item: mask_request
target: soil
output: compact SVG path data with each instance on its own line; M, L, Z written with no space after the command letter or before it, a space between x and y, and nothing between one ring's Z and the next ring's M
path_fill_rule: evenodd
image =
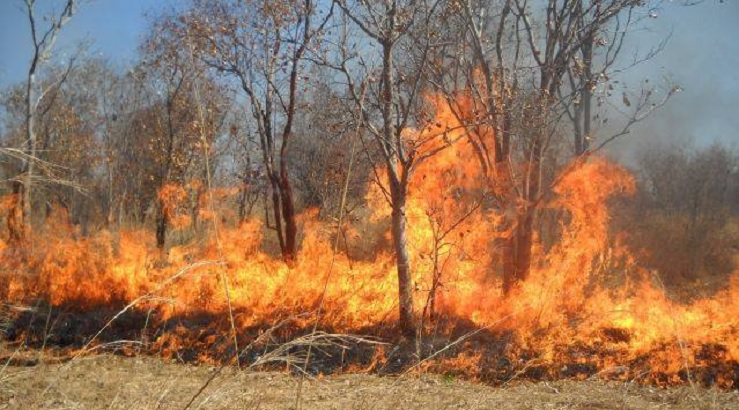
M279 372L251 372L225 368L207 384L217 368L174 363L151 357L128 358L104 354L78 358L62 363L47 359L19 360L0 368L0 409L184 409L194 396L202 389L189 407L193 409L296 409L295 403L300 378ZM723 391L690 386L665 389L642 386L632 383L605 382L594 378L584 381L530 382L522 381L498 388L459 380L451 376L431 375L382 376L362 374L343 374L331 376L306 378L303 384L300 409L388 409L399 410L434 409L739 409L739 390Z

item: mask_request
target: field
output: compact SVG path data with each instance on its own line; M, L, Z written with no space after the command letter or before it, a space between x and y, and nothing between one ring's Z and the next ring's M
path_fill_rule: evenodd
M538 383L516 382L504 387L493 387L472 383L441 375L408 375L404 377L383 377L365 374L346 374L304 379L300 409L545 409L739 409L739 391L721 391L688 386L666 389L640 386L630 383L603 382L598 380L543 382ZM126 358L108 355L79 358L65 363L45 363L34 366L6 366L0 373L0 409L183 409L211 377L216 368L169 363L153 358ZM247 372L225 367L192 403L189 408L228 409L294 409L299 378L280 372Z

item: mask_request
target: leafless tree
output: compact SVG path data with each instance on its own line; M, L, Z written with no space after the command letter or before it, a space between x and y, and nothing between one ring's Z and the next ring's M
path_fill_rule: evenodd
M18 180L14 185L13 190L20 198L19 204L22 209L21 216L25 229L30 228L32 217L32 186L34 179L35 168L37 153L37 144L36 123L38 106L45 94L50 88L42 90L37 89L36 77L41 66L51 58L53 47L59 33L65 24L69 21L76 11L76 0L65 0L62 11L45 17L44 21L48 21L48 26L43 28L37 19L35 0L24 0L30 27L33 50L27 76L26 95L26 132L27 138L25 149L27 156L24 161L22 182Z
M439 143L445 135L443 130L436 135L408 136L409 127L422 123L424 77L423 68L428 62L427 57L437 38L430 23L442 9L442 1L389 1L379 4L369 2L336 0L335 4L341 8L345 24L343 29L345 34L340 44L339 58L331 65L344 75L349 93L356 107L357 119L367 131L379 148L386 181L376 180L391 208L391 228L398 278L400 327L407 337L415 339L416 329L413 299L414 286L407 243L406 208L410 178L415 168L425 160L448 146L450 141ZM368 40L368 44L348 40L349 25L355 28ZM372 56L360 47L379 46L379 52ZM370 59L376 58L377 66ZM410 53L410 47L417 52Z
M302 108L298 106L301 81L304 76L305 56L315 48L331 13L318 17L319 9L315 1L262 1L220 0L216 1L195 1L191 9L181 16L180 34L192 42L199 57L217 72L227 74L235 79L247 98L250 110L256 123L266 175L270 183L274 219L273 223L284 259L289 262L295 259L297 252L297 227L294 194L289 172L288 155L296 113ZM315 25L317 16L320 21Z

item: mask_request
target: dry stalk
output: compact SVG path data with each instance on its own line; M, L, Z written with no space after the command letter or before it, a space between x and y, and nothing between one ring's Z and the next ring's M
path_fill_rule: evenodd
M290 366L301 372L302 375L308 376L307 367L310 358L307 352L304 354L299 353L295 355L294 350L299 350L303 348L314 349L325 349L331 347L346 349L353 344L387 345L388 344L370 337L348 334L333 334L320 331L315 331L306 335L301 336L279 346L275 349L260 357L247 368L252 369L272 363L285 363Z
M205 127L199 127L199 132L203 150L207 180L208 206L211 213L215 211L213 204L212 179L210 161L208 152L209 146L205 132ZM224 269L220 269L220 278L222 283L227 304L235 352L239 351L238 341L236 327L228 281ZM198 111L198 118L201 124L206 124L200 92L199 82L197 78L194 81L194 95L196 104ZM224 260L223 248L219 230L218 218L211 218L215 237L219 262ZM190 62L193 68L195 67L195 58L193 45L190 36L189 29L186 28L187 43L189 50ZM239 358L240 357L236 356L236 364L240 368Z
M295 316L291 316L279 322L268 329L261 334L240 352L234 350L235 355L238 352L237 356L242 356L252 349L255 346L270 338L274 332L293 320L298 318L303 315L299 315ZM201 386L198 390L184 407L183 409L187 409L191 407L194 402L209 386L227 365L227 361L223 361L221 365L217 368Z

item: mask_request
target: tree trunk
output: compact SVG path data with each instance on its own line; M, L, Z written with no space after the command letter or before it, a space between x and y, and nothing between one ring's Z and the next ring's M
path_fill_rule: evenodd
M270 177L270 181L272 194L272 201L274 221L274 228L276 231L280 248L283 255L285 254L285 241L282 227L283 225L282 218L281 191L278 180L274 177Z
M6 219L6 224L9 236L9 242L12 244L19 244L23 238L23 208L22 203L23 187L21 183L17 181L12 181L12 196L14 204L9 210Z
M579 85L580 89L579 94L580 103L575 105L573 122L574 128L575 155L580 156L584 154L589 150L592 130L592 91L593 81L592 66L593 46L594 40L592 35L587 35L584 40L580 49L582 53L582 73L579 74Z
M35 83L35 73L37 58L36 56L29 72L26 94L26 123L27 145L26 153L28 157L26 161L24 169L25 173L22 189L22 200L19 202L22 207L22 218L24 231L30 230L32 215L32 189L33 175L35 171L35 164L37 141L37 137L35 131L36 111L35 95L34 91Z
M515 267L514 276L515 283L519 283L526 280L530 271L532 255L534 226L533 223L533 209L526 211L520 218L516 233L517 239Z
M282 166L281 181L280 187L282 210L282 215L285 227L284 232L284 248L282 249L283 257L287 263L291 263L295 261L297 254L297 229L296 216L292 188L288 178L286 166Z
M534 222L537 206L536 202L539 198L541 181L541 163L542 147L541 142L538 138L534 143L530 155L529 169L526 174L525 204L524 208L518 216L514 232L504 251L504 275L503 286L504 294L508 294L517 284L527 279L531 268L534 231Z
M584 42L582 47L583 51L584 81L581 102L583 109L583 132L581 150L577 155L581 155L589 150L592 130L591 121L592 123L592 91L593 81L592 66L593 46L594 40L591 33Z
M163 250L165 245L167 227L168 225L168 219L164 210L163 204L159 201L157 217L156 232L156 243L158 249Z
M392 205L392 234L395 253L398 279L399 299L399 322L401 330L407 337L411 339L415 338L416 330L413 309L413 286L411 274L410 263L407 247L407 238L405 212L406 200L406 192L391 181Z
M512 234L511 236L500 241L502 248L501 256L502 254L503 282L503 292L505 295L509 294L517 282L516 257L516 235Z

